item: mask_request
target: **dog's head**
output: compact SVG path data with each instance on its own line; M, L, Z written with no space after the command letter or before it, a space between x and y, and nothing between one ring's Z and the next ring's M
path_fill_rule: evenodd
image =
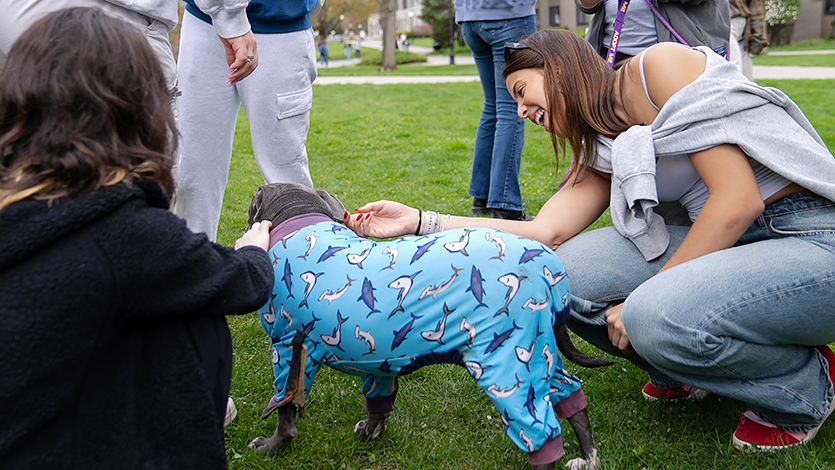
M267 220L271 221L273 228L295 216L314 213L323 214L338 222L342 221L345 209L342 203L333 195L325 191L306 187L302 185L291 183L274 183L261 186L255 194L249 206L248 229L256 222Z

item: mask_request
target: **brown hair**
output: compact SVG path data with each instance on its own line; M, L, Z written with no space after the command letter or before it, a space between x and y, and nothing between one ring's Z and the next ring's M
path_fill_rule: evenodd
M561 129L568 137L561 138L552 133L551 140L559 163L560 154L566 156L566 142L573 152L572 163L563 185L574 172L579 171L578 178L582 179L595 164L597 157L596 147L598 135L614 137L628 128L627 124L615 114L613 105L616 75L587 42L572 32L564 30L543 30L521 39L528 49L516 49L503 68L502 74L505 79L513 72L524 69L538 69L543 71L550 129ZM560 108L560 100L549 98L562 95L564 107Z
M78 196L134 178L143 178L157 183L171 195L175 189L172 171L176 130L169 93L158 59L140 32L135 28L96 9L88 8L71 8L50 14L34 24L20 36L9 52L7 61L0 74L0 210L17 201L31 197L41 199Z

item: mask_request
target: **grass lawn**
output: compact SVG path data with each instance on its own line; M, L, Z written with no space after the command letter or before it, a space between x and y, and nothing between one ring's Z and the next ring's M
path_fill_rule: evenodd
M327 68L318 68L318 76L375 76L379 75L392 76L446 76L469 75L478 75L475 65L441 65L399 64L397 70L386 72L379 72L379 66L360 66L362 65Z
M760 66L802 66L807 67L811 66L822 67L835 67L835 54L820 54L818 55L762 55L753 57L753 64Z
M816 39L813 40L795 43L783 46L769 47L769 51L793 51L816 50L828 50L835 49L835 40L831 39Z
M495 408L462 368L434 365L402 378L398 400L384 436L375 443L362 443L351 436L354 423L365 416L360 380L322 368L310 395L305 418L299 421L299 437L277 457L263 457L247 450L245 445L256 435L271 435L275 427L275 416L262 422L258 417L273 392L269 343L255 315L228 318L235 346L232 391L239 413L226 432L228 461L232 469L528 469L526 458L505 436ZM482 101L479 83L431 85L346 85L316 86L307 148L315 186L337 194L349 210L369 201L385 198L440 212L466 215L472 203L467 192L474 136ZM605 469L835 469L835 422L828 423L809 447L771 455L735 453L730 437L745 406L733 400L711 396L697 404L667 406L645 402L639 392L647 377L624 360L604 370L585 370L567 362L567 367L583 379L595 435ZM246 117L241 113L233 151L233 161L221 219L219 241L230 246L244 229L248 202L262 180L253 159ZM521 182L528 213L535 214L557 187L553 151L545 130L528 124ZM835 151L835 81L764 81L785 91L797 101L827 142ZM565 429L566 458L578 457L578 447L570 429ZM580 349L593 354L592 347L574 337ZM610 225L606 215L595 226Z

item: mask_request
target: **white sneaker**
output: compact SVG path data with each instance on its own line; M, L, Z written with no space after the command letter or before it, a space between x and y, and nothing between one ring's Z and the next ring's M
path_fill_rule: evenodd
M225 416L223 426L226 427L234 420L237 415L237 411L234 402L230 396L228 399Z

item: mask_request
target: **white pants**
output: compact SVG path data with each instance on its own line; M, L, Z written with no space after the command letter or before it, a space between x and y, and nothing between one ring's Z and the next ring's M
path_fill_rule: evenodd
M206 233L210 240L216 240L223 198L227 182L237 115L242 103L249 119L254 156L266 183L291 182L312 187L305 144L309 127L309 112L312 105L312 83L316 77L316 47L312 29L284 34L256 34L260 65L251 75L232 87L227 82L229 70L222 45L212 26L188 13L184 15L181 33L178 79L182 93L179 102L181 140L177 171L177 190L174 212L186 220L191 231ZM252 186L252 194L258 187Z
M0 0L0 68L2 68L9 50L16 39L32 24L47 14L61 9L73 7L96 7L102 10L105 14L122 20L138 28L144 35L159 59L163 69L169 89L173 88L176 83L176 65L170 45L167 27L161 22L139 13L108 2L104 0Z
M730 61L735 64L740 71L750 80L753 80L753 68L752 59L747 50L747 44L743 44L745 30L747 23L747 18L743 17L736 17L731 19L730 24L730 30L731 32L729 44L730 48Z

